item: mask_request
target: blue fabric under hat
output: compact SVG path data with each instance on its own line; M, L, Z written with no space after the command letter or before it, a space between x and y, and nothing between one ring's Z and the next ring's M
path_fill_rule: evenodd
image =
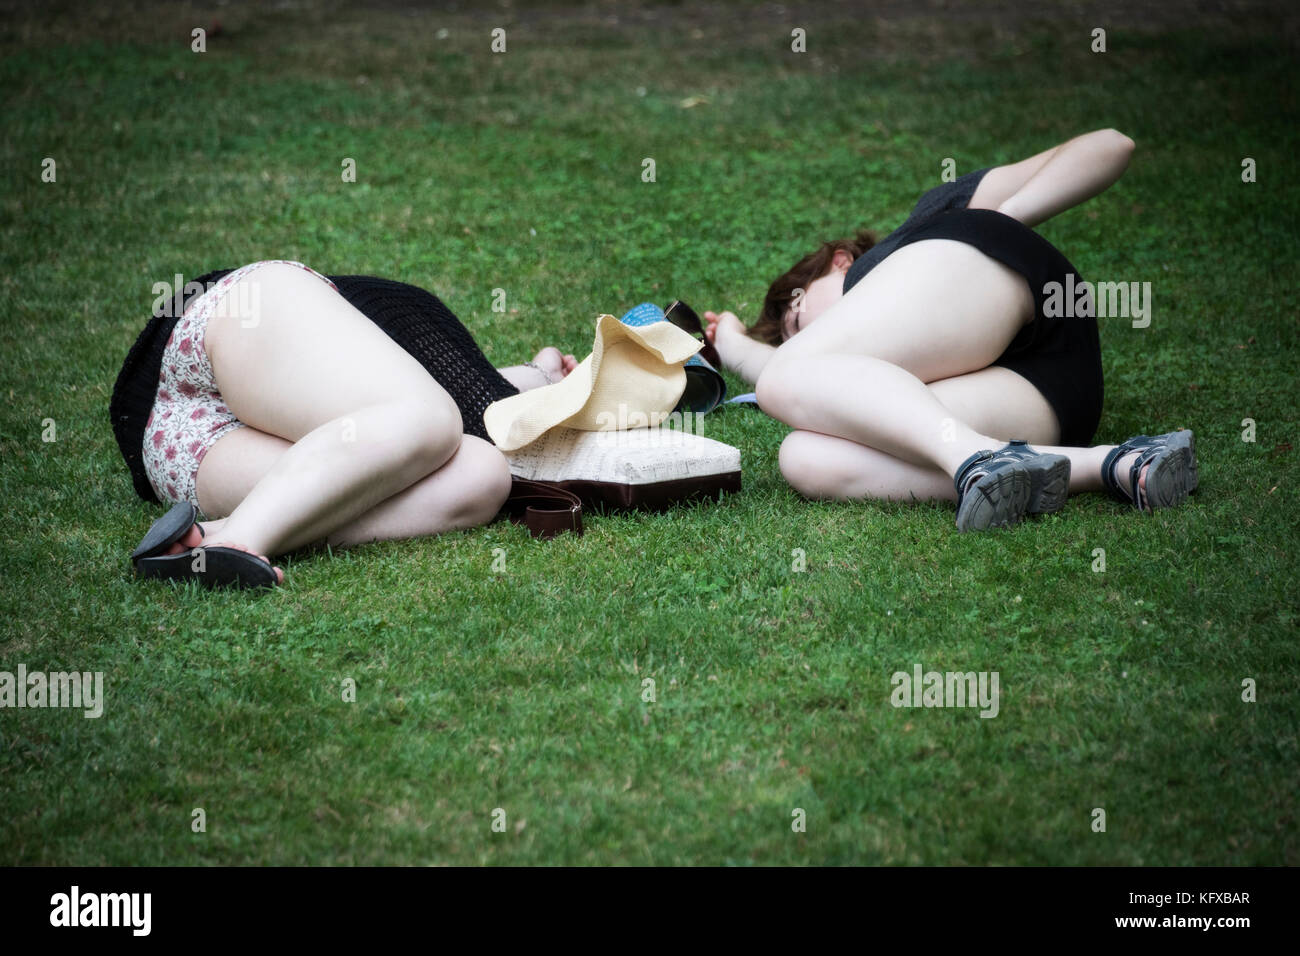
M683 413L687 411L703 414L717 407L725 397L726 391L725 381L717 370L697 353L686 360L687 386L675 410ZM633 307L621 317L620 321L627 325L636 327L648 325L665 320L665 311L654 303L644 302Z

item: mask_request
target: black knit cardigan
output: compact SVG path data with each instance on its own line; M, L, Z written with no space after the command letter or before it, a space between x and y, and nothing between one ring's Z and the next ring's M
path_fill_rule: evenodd
M492 402L518 393L518 389L501 376L483 354L468 331L438 297L418 287L391 280L368 276L329 276L345 299L384 330L394 341L415 358L450 395L460 409L465 433L490 441L483 424L482 413ZM130 350L117 379L110 402L110 413L114 434L131 475L135 491L147 501L158 502L143 467L142 452L146 424L152 410L160 377L163 351L178 318L189 301L188 295L177 313L151 318ZM205 289L233 270L218 270L193 281Z

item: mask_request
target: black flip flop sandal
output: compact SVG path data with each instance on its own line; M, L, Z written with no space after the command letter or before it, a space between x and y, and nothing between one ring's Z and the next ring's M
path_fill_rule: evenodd
M1112 497L1129 504L1138 510L1149 512L1182 504L1198 486L1198 472L1193 431L1182 430L1157 436L1134 436L1112 450L1104 460L1101 473L1103 484ZM1116 472L1119 459L1136 452L1138 457L1129 470L1129 482L1127 487L1119 481ZM1144 483L1139 482L1143 469L1147 469Z
M1070 463L1067 457L1035 452L1023 441L1015 440L997 451L982 451L971 456L960 466L954 479L958 500L956 525L960 532L1016 525L1030 514L1046 513L1061 510L1068 495Z
M130 559L135 562L142 558L159 555L173 544L181 540L189 529L196 523L198 515L197 507L188 502L174 504L168 512L153 523L144 537L130 555Z
M161 555L143 558L135 563L139 577L169 580L196 580L208 587L273 588L279 584L272 565L253 554L233 548L216 546L206 548L200 547L172 555Z

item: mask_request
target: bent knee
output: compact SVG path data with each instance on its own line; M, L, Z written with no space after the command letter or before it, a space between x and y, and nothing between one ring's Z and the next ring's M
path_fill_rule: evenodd
M456 463L469 481L468 493L463 496L454 520L456 525L464 527L478 526L492 521L501 510L510 494L513 481L508 462L503 453L492 444L474 436L465 435L456 454Z
M382 414L389 420L391 432L400 443L404 458L417 475L429 474L440 468L458 452L463 440L462 423L458 408L449 401L434 401L413 399L383 407Z
M779 459L781 473L794 491L809 499L845 501L870 499L905 500L915 497L934 497L935 475L902 462L882 452L844 440L808 431L797 430L790 433L780 446Z
M835 477L828 472L823 456L818 453L819 436L807 432L796 430L787 435L779 448L779 467L782 475L790 486L799 494L812 499L838 497Z
M789 421L793 415L800 399L801 392L799 387L800 373L799 360L781 359L773 359L762 371L755 385L755 393L760 408L767 414L784 421Z

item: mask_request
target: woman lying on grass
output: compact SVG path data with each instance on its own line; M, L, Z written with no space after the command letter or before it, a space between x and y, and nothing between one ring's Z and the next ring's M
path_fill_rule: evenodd
M198 580L208 585L273 586L284 577L266 558L318 542L339 546L427 535L484 524L498 515L512 483L505 457L487 440L481 414L490 402L567 376L577 362L550 347L530 363L496 372L465 329L437 298L414 286L366 276L325 277L296 262L265 261L199 278L193 297L175 314L152 318L132 349L115 386L111 407L115 433L141 498L176 503L151 529L132 556L140 576ZM195 523L200 511L214 519Z
M1144 511L1178 505L1197 486L1197 467L1191 431L1135 437L1118 446L1088 447L1101 415L1103 390L1098 331L1089 300L1078 315L1051 309L1052 284L1078 290L1082 281L1067 259L1030 228L1105 190L1124 173L1133 141L1110 129L1089 133L1017 163L971 173L926 192L905 224L874 246L869 234L825 244L771 284L758 320L748 331L734 314L706 312L707 334L727 366L754 384L761 409L794 428L780 448L780 469L793 488L812 499L956 500L959 531L1011 525L1032 514L1058 511L1069 493L1104 490Z

